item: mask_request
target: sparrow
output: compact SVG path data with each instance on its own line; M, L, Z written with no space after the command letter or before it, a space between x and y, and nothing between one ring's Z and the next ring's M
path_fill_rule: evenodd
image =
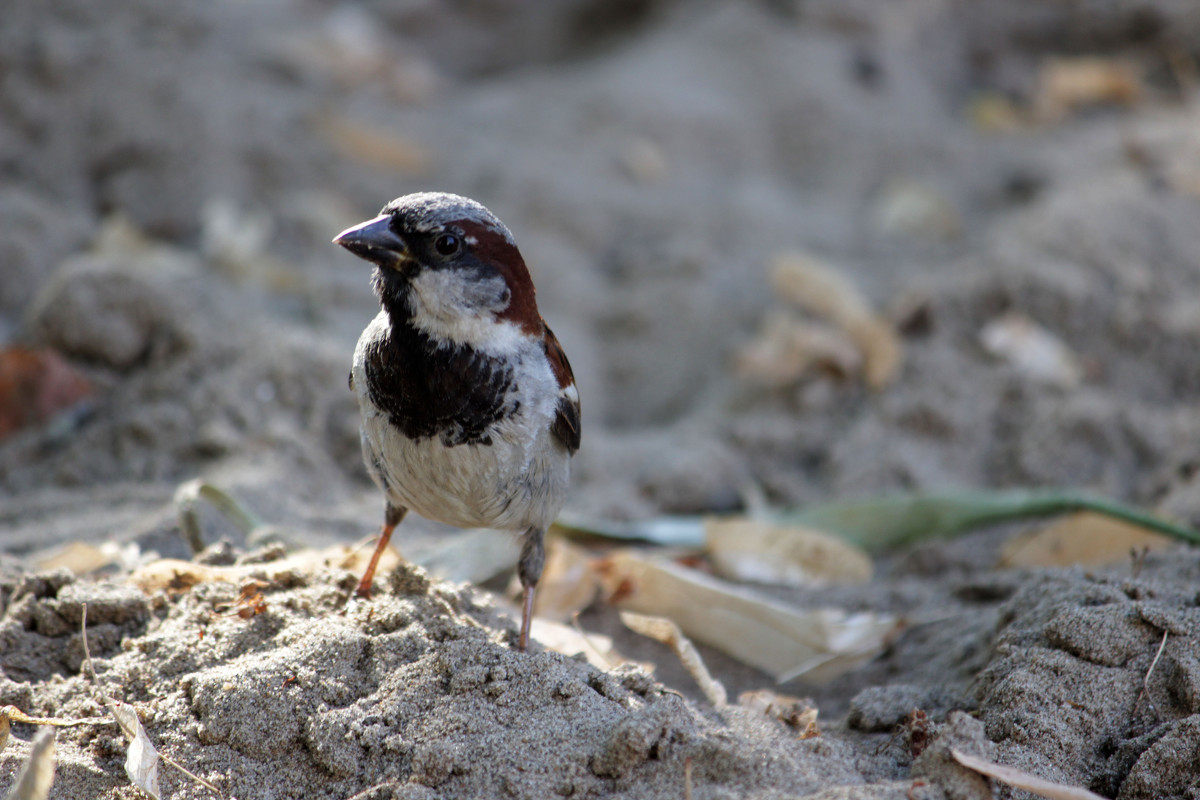
M544 564L544 534L561 509L568 490L571 457L580 446L580 403L573 373L563 349L539 313L532 278L508 228L484 206L468 198L446 193L418 193L401 197L385 205L378 216L342 232L332 241L374 265L372 284L382 309L361 334L354 352L349 384L360 406L362 454L369 474L386 496L384 522L375 551L357 589L358 596L368 598L377 563L394 530L410 509L426 518L460 527L483 527L514 531L522 537L518 573L523 590L522 619L517 649L527 649L535 592Z

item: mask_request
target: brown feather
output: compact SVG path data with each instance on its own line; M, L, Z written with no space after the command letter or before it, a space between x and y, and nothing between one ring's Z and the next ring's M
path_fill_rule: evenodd
M572 454L578 450L581 442L581 411L577 391L569 392L575 385L573 372L561 345L549 327L541 320L546 355L560 388L560 393L556 417L551 429L553 433Z

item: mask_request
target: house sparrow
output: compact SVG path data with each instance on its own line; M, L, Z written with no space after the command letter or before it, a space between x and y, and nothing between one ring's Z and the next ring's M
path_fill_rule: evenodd
M386 204L379 216L342 232L332 241L375 265L372 282L383 308L359 337L349 380L361 410L361 444L367 469L386 497L385 520L378 544L356 594L368 598L375 569L393 531L410 508L428 519L462 527L487 527L518 532L523 536L518 572L523 589L523 611L518 648L525 651L529 635L534 595L544 564L543 536L562 506L568 489L570 458L580 445L580 405L572 370L558 341L539 314L529 272L509 230L485 206L467 198L445 193L416 193Z

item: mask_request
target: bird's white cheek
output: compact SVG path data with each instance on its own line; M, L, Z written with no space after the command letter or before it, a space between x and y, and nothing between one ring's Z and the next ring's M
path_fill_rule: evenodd
M436 340L456 345L465 345L490 354L513 353L529 338L513 323L496 321L495 315L507 307L511 295L503 279L477 280L452 270L427 270L413 278L408 299L414 327Z

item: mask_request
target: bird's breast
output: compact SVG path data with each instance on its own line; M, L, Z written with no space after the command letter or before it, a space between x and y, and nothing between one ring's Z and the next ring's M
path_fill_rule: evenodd
M567 490L569 455L550 433L557 404L558 386L551 369L536 341L497 356L472 347L437 342L415 330L398 330L383 311L364 332L356 349L352 376L362 415L363 451L370 471L392 500L433 519L461 526L483 526L518 529L533 524L547 525L557 513Z

